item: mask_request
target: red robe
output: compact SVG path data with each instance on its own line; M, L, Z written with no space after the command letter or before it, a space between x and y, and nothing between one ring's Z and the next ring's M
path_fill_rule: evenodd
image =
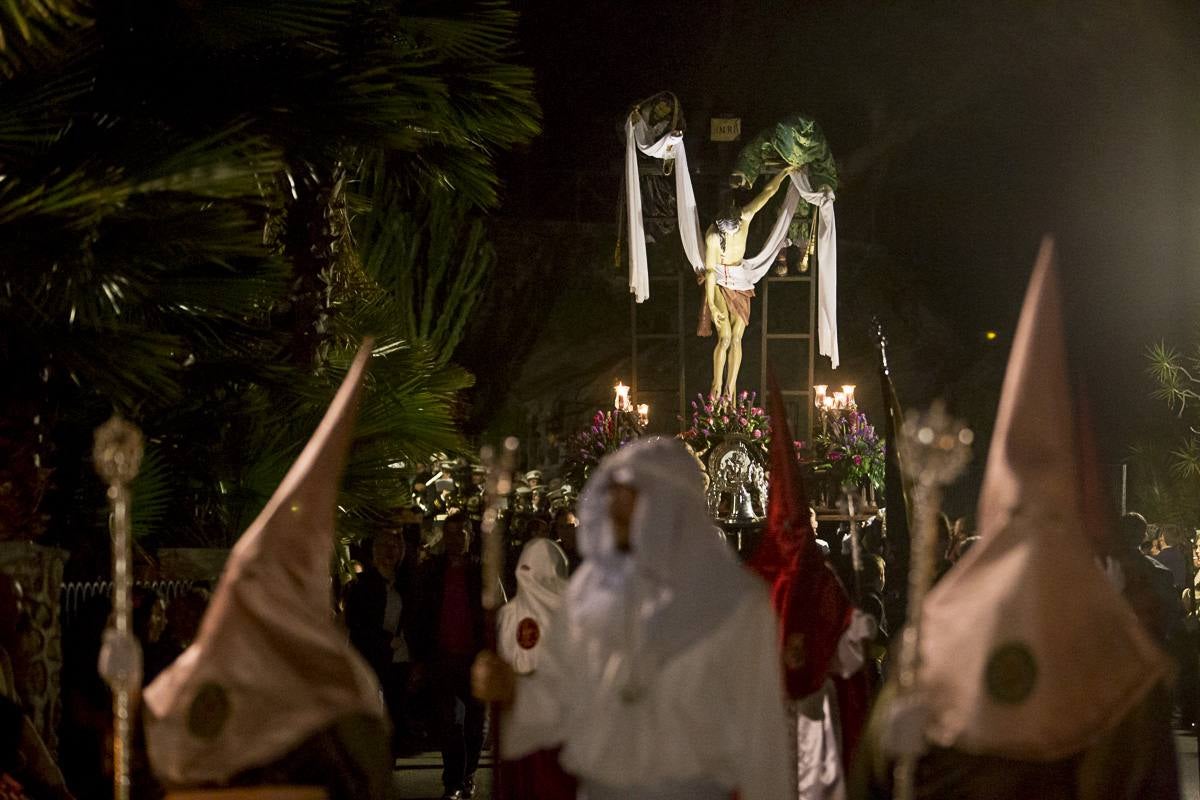
M817 542L782 400L772 375L770 391L772 430L770 492L765 536L748 564L771 585L771 599L780 620L780 645L787 692L792 699L798 700L819 691L829 677L834 679L842 725L842 758L847 771L866 718L869 702L869 687L864 669L845 679L829 675L829 665L842 635L850 624L854 605Z

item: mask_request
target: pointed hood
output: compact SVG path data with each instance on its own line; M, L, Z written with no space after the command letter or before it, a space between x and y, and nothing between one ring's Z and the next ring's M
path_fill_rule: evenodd
M973 753L1029 760L1054 760L1079 752L1126 715L1167 670L1167 661L1097 565L1093 525L1111 523L1095 516L1104 499L1096 496L1097 482L1086 478L1097 465L1084 463L1069 378L1059 285L1051 239L1044 240L1026 295L1005 378L979 505L979 541L929 594L923 612L920 685L933 707L928 737L935 744Z
M497 647L502 657L511 664L519 674L530 674L536 670L546 635L552 630L552 622L560 609L568 581L569 567L566 555L558 545L549 539L539 537L531 540L524 545L516 567L517 594L499 610L497 622L498 632Z
M850 623L853 608L847 593L817 542L781 394L772 373L770 379L770 413L772 429L770 488L767 523L763 538L749 562L749 566L765 578L771 586L772 603L780 619L780 645L787 692L794 699L804 698L821 688L829 674L829 665L842 635Z
M334 520L336 499L354 427L362 381L372 348L369 340L362 345L320 425L261 513L236 544L193 644L144 691L147 748L155 773L169 785L220 784L244 770L271 762L345 714L383 715L378 686L372 673L333 620L329 567L334 545Z

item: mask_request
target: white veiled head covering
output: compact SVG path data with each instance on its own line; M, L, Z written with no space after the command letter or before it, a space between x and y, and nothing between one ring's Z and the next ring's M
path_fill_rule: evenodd
M223 783L244 770L270 763L343 716L360 713L383 718L378 685L371 671L335 623L331 606L329 566L334 543L334 511L340 480L352 436L362 378L372 349L370 341L364 342L320 425L260 515L236 543L194 643L144 691L147 750L155 773L169 785Z
M498 643L500 654L521 674L530 674L537 669L539 652L551 627L551 622L561 606L563 594L567 586L568 564L566 555L556 543L546 538L535 538L524 546L517 565L516 574L518 589L516 596L501 608L498 614Z
M739 565L709 519L703 491L703 477L696 460L676 439L654 438L637 440L603 460L580 495L578 540L584 561L567 589L567 612L571 622L614 649L638 650L648 665L661 664L714 631L749 591L760 590L754 577ZM631 523L631 553L618 551L609 512L610 490L615 484L635 487L639 495Z

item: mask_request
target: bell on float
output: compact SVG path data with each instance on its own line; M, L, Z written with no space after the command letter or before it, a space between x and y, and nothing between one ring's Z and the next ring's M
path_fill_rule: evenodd
M737 487L734 493L731 513L729 521L737 523L748 523L757 521L759 517L754 511L751 495L744 484Z

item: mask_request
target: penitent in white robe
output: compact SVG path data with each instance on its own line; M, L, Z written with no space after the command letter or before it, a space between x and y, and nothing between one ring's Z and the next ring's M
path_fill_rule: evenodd
M848 793L843 768L841 722L835 683L827 678L821 689L791 705L789 712L796 725L797 796L799 800L845 800ZM846 679L863 668L867 657L867 649L877 633L878 626L874 618L856 609L852 612L851 622L843 633L829 665L829 675Z
M505 757L514 758L542 749L562 746L561 766L579 778L590 796L637 797L675 797L690 793L698 800L729 796L735 789L743 800L779 800L789 794L789 757L777 642L778 624L764 592L748 579L744 596L712 632L660 665L638 663L638 655L608 650L568 621L571 615L558 615L556 635L548 637L536 674L520 678L515 704L506 716L502 745Z

